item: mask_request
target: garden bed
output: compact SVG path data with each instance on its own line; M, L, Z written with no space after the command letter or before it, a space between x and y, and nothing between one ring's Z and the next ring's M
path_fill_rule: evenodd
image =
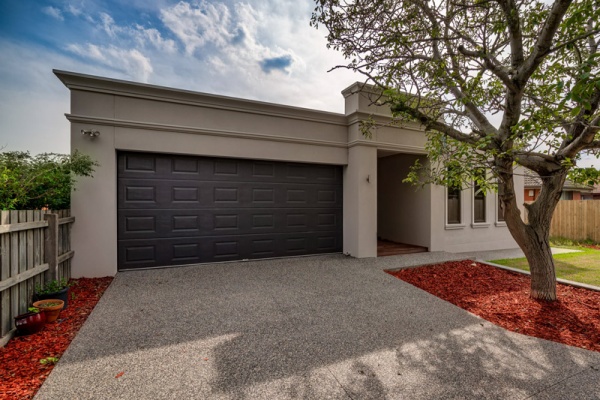
M508 330L527 335L600 352L600 292L559 284L557 286L558 302L537 301L530 298L530 277L468 260L433 265L387 272L392 275Z
M27 336L18 336L12 339L4 348L0 348L0 399L32 399L53 368L55 360L60 358L71 342L105 291L112 281L112 277L105 278L84 278L71 280L72 285L70 289L69 307L61 312L57 321L46 325L40 332Z

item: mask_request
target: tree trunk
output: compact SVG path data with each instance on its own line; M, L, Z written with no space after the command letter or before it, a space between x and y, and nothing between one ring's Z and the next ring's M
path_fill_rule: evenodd
M551 252L549 241L550 226L553 214L560 197L566 176L566 171L560 171L552 175L542 176L542 190L537 200L533 203L526 206L528 213L528 224L522 220L520 211L517 205L514 190L514 184L511 173L501 176L505 184L505 192L501 199L504 206L506 223L513 237L526 256L531 271L531 288L530 297L534 299L553 301L557 299L556 292L556 277L554 261Z
M539 237L531 227L525 230L526 242L521 247L526 257L530 267L531 277L531 286L530 297L536 299L553 301L557 299L556 292L556 277L554 261L552 255L549 241L547 236L544 238Z

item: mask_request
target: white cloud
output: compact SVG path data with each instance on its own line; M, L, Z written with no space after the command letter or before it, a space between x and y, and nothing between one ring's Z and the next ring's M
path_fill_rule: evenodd
M115 69L135 80L144 82L148 82L149 78L153 71L153 68L150 59L144 55L137 49L122 49L112 45L106 46L100 46L92 44L83 45L73 44L67 46L68 50L83 57L98 61L107 66Z
M80 16L82 13L81 9L74 6L75 5L69 4L68 4L65 9L65 11L71 14L76 17Z
M114 23L114 19L108 14L104 12L100 13L100 19L104 30L111 38L115 38L117 34L121 32L122 30L118 25L117 27Z
M150 44L155 48L161 51L163 51L169 54L173 54L177 51L177 47L175 41L171 39L164 39L161 34L157 29L151 28L147 29L140 25L136 25L134 29L129 29L129 34L137 41L140 46L145 47Z
M154 75L161 83L203 91L333 111L342 111L343 105L341 90L359 78L348 70L339 70L329 74L325 72L344 61L340 54L326 49L325 32L316 30L309 26L311 8L309 2L288 1L282 4L255 1L251 4L232 1L214 5L203 2L195 3L182 1L160 11L161 20L186 50L186 58L182 58L176 68L179 75L189 77L184 81L178 82L158 72Z
M47 6L42 9L43 12L48 15L58 20L63 21L64 21L64 18L60 9L51 6Z
M196 49L210 43L223 48L233 38L233 34L230 30L231 26L231 17L229 9L224 3L213 4L203 1L196 6L192 6L191 4L181 1L173 7L161 10L161 20L183 43L188 55L193 54Z

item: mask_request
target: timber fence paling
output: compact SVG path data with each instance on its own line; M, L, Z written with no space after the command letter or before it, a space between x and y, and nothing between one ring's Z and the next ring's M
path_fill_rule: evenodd
M48 211L28 210L26 211L0 211L0 347L4 346L14 333L14 317L25 312L31 303L36 285L40 285L49 279L71 278L70 261L74 253L70 247L70 233L71 225L75 219L70 216L70 210Z
M550 231L550 235L554 237L563 237L568 239L580 241L585 240L591 240L595 242L600 242L600 201L588 200L561 200L558 204L554 212Z

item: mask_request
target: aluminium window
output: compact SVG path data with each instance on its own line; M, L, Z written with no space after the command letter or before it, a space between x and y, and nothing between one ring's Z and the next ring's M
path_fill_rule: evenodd
M446 201L447 211L447 221L446 221L448 225L454 225L462 223L461 209L461 189L454 187L447 187L447 197Z
M499 182L498 184L497 203L497 213L496 218L497 216L497 221L495 222L505 222L503 205L500 199L500 197L504 192L504 183Z
M478 184L474 184L473 193L473 223L486 223L486 196L483 190Z

